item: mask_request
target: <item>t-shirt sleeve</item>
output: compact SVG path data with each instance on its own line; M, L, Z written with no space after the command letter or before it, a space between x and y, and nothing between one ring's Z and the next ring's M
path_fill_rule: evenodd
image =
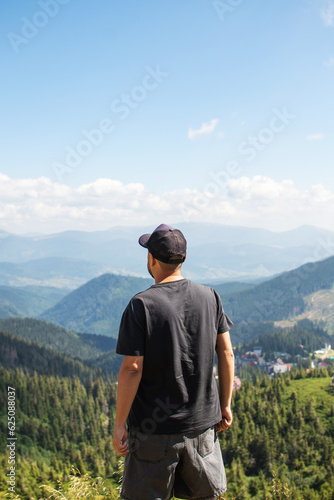
M218 326L217 330L217 334L220 334L230 330L234 324L230 319L225 313L223 309L223 305L222 304L221 299L217 292L214 289L215 298L216 296L217 306L217 322Z
M117 345L116 349L116 353L124 355L135 356L144 356L145 346L145 339L146 321L144 307L140 300L133 298L131 300L123 313L120 325Z

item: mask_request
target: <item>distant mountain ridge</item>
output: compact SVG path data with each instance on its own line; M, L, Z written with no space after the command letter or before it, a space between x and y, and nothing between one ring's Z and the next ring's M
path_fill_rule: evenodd
M66 293L66 291L50 287L40 287L36 286L18 287L0 286L0 318L21 317L25 316L36 317L40 314L47 308L51 307L61 299Z
M61 257L48 257L19 263L4 262L0 262L0 285L21 287L34 286L51 287L68 290L76 288L86 281L106 272L110 271L110 267L78 259Z
M275 278L247 288L241 283L238 291L238 284L233 284L234 292L226 293L227 284L215 287L222 298L224 308L235 324L248 323L260 323L294 318L299 315L305 310L306 304L305 297L319 290L330 289L334 284L334 256L322 261L306 264L292 271L284 273ZM125 307L132 296L136 293L151 286L152 281L143 279L106 274L90 281L65 297L56 305L41 315L41 319L58 324L67 328L83 332L98 333L106 335L117 336L121 316Z
M39 284L74 288L98 275L108 272L115 274L146 276L146 259L144 251L138 244L138 237L143 233L152 231L153 227L114 227L108 230L92 232L70 231L49 235L19 236L3 232L0 239L0 263L7 263L7 271L0 265L0 284L10 285ZM311 226L305 226L285 232L277 232L261 229L203 223L182 223L176 224L184 233L188 242L188 256L184 268L185 276L198 281L241 281L267 277L298 267L304 262L328 257L334 254L334 232ZM21 266L21 270L12 266ZM9 270L8 264L13 264Z

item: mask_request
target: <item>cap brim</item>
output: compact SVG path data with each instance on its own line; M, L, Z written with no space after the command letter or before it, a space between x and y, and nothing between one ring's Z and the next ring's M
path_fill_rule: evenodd
M145 234L141 236L138 241L141 246L145 248L147 248L147 243L149 239L151 236L151 234Z

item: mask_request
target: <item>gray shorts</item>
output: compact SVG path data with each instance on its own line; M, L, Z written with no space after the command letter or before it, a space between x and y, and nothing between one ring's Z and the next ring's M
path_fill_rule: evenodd
M129 431L129 453L125 456L125 461L121 497L126 500L169 500L173 495L178 498L189 499L208 499L219 496L226 490L226 476L219 442L214 427L208 429L184 434L144 434L133 430Z

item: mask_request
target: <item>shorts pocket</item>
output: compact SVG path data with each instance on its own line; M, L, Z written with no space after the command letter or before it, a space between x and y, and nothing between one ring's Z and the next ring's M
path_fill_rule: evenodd
M198 451L199 455L203 458L211 454L214 448L215 440L216 439L214 427L211 427L198 436Z
M137 431L135 433L131 433L131 447L133 451L133 455L139 460L145 462L156 463L160 461L166 457L169 443L169 435L149 434L141 433Z

